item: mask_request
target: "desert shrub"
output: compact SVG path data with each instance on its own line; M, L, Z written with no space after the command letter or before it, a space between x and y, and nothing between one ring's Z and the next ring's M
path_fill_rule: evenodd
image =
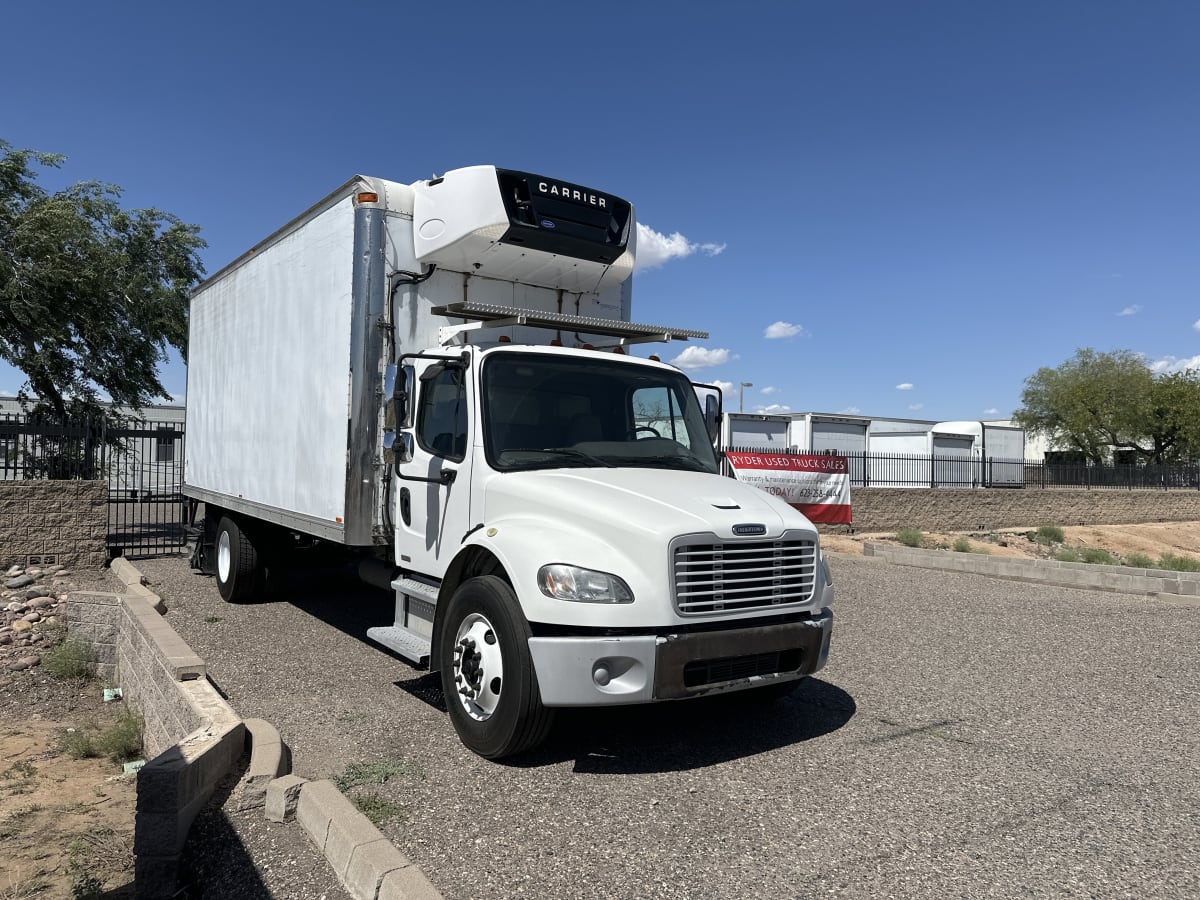
M958 537L953 544L953 548L954 552L971 553L971 546L969 540L964 537Z
M1200 560L1193 557L1177 555L1170 553L1165 553L1160 556L1158 567L1167 570L1189 572L1200 572Z
M419 765L410 761L401 759L392 759L373 762L358 762L348 764L344 772L332 779L341 791L347 792L356 787L367 785L382 785L394 778L403 777L423 778L423 771Z
M923 535L920 530L913 528L902 528L895 533L896 540L900 543L906 546L917 548L921 547L923 543Z
M1112 565L1117 562L1108 551L1098 548L1087 548L1082 551L1082 561L1086 563L1106 565Z
M350 799L353 805L375 825L380 826L388 821L402 816L404 812L404 807L373 793L361 796L355 796Z
M112 726L100 734L94 741L98 751L113 761L119 763L135 759L140 756L142 749L143 722L139 716L127 710L118 714Z
M112 725L99 733L87 728L73 728L63 733L60 742L63 752L74 759L91 758L103 755L115 762L120 763L137 758L141 754L143 725L141 718L132 712L122 711L116 717Z
M104 895L104 887L102 882L92 874L85 871L78 871L74 873L71 885L71 900L100 900Z
M1039 526L1036 532L1034 540L1038 543L1046 545L1053 543L1062 543L1064 540L1064 533L1061 527L1049 525Z
M90 643L79 638L69 638L45 653L42 660L42 667L53 677L60 680L88 680L94 677L96 669L96 654Z
M1151 569L1155 567L1153 560L1148 556L1144 554L1135 552L1127 555L1124 559L1124 565L1135 568Z
M60 742L62 751L68 756L74 759L92 758L99 755L92 734L84 729L74 728L66 731L62 734Z
M1054 555L1055 559L1062 562L1077 562L1081 561L1081 557L1079 551L1073 548L1063 547L1058 550Z

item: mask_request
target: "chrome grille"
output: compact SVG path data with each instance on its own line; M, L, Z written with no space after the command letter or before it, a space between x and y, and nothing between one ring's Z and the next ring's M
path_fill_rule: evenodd
M742 612L802 604L812 600L815 588L817 561L817 543L812 540L787 537L773 540L722 542L711 536L689 536L677 540L672 551L674 598L676 610L682 615L698 615L719 612Z

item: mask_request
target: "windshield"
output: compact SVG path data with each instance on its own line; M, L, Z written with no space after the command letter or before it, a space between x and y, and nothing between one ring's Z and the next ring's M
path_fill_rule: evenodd
M656 468L717 473L717 464L694 389L686 376L670 370L613 359L512 352L490 354L484 364L482 378L485 449L490 464L499 471L571 467L623 467Z

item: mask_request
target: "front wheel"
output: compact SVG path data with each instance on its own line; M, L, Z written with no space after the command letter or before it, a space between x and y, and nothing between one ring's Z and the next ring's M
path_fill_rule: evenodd
M467 580L454 592L444 613L446 620L440 632L441 683L450 717L464 745L485 758L496 759L528 750L544 740L553 722L553 711L542 706L536 675L528 649L530 629L507 582L497 576L481 576Z

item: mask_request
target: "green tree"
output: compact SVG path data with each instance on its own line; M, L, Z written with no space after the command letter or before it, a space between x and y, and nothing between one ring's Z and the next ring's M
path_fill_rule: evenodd
M1141 356L1125 349L1104 353L1085 347L1056 368L1043 367L1026 380L1022 396L1022 408L1014 413L1014 421L1032 433L1042 434L1085 455L1092 463L1108 462L1113 450L1128 450L1147 463L1164 463L1195 455L1200 449L1200 378L1195 371L1156 376L1146 365Z
M157 209L123 210L118 186L87 181L50 194L37 184L35 166L59 167L64 156L16 149L0 141L0 356L27 376L20 394L35 398L43 414L61 420L82 413L101 414L100 401L105 394L115 404L140 409L153 400L168 397L157 372L171 346L186 356L188 297L204 271L198 253L205 245L198 228Z

